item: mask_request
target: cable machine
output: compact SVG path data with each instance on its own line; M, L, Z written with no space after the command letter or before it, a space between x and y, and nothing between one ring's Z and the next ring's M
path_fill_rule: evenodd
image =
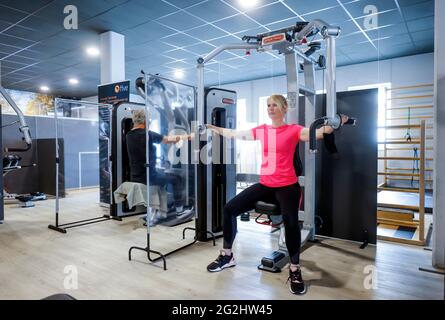
M0 93L5 99L13 109L16 113L18 117L18 121L20 125L19 130L23 135L23 140L26 145L22 148L5 148L4 151L8 153L9 152L25 152L31 149L32 141L29 128L25 120L25 117L20 109L4 88L0 84ZM4 202L3 179L3 174L0 178L1 201L0 210L0 224L4 219L4 206L3 208ZM0 150L3 160L2 136L0 132ZM8 168L4 168L2 163L2 170L4 174L8 172L7 170L11 170L11 166ZM14 167L18 167L17 165ZM0 114L1 117L1 111ZM1 125L1 119L0 122Z

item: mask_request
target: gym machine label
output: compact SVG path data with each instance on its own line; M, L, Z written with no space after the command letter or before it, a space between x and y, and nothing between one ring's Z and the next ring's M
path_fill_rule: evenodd
M223 104L227 104L230 105L234 104L234 100L229 98L223 98L222 101Z
M281 33L279 34L273 35L265 37L262 40L262 46L269 45L286 41L286 35L285 33Z

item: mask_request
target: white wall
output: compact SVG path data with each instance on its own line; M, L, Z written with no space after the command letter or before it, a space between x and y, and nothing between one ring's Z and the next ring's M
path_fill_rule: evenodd
M434 171L435 173L434 217L433 236L433 266L438 267L445 268L445 164L445 150L444 146L445 132L445 63L444 59L445 55L445 40L440 32L436 32L435 35L435 94L436 98L435 109L436 129L434 146L435 156L434 154L435 164ZM445 1L435 1L435 30L445 30Z
M424 54L374 62L346 66L337 68L337 91L347 91L348 87L382 83L392 83L392 86L402 86L423 83L433 83L434 61L434 53ZM286 80L285 76L248 81L220 86L224 88L237 91L238 98L245 98L247 103L247 117L248 121L253 121L258 118L258 98L276 93L285 93L287 89ZM322 71L316 71L316 86L317 90L323 90Z

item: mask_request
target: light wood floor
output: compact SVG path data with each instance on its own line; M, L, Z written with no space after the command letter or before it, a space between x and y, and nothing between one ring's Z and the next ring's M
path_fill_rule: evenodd
M363 250L358 249L358 244L341 240L325 239L302 252L303 277L310 286L307 294L301 297L291 295L286 287L287 272L273 274L256 270L262 256L275 249L277 234L270 234L268 227L249 222L239 222L239 231L234 249L237 260L237 266L219 273L208 273L205 266L217 256L222 239L218 239L216 248L210 243L199 243L167 258L168 271L164 271L160 263L150 264L142 252L134 251L134 261L128 261L128 249L134 245L145 246L145 229L138 221L138 217L128 218L121 222L111 221L71 229L65 235L47 229L47 225L54 222L54 199L35 203L37 207L24 209L7 206L5 210L5 222L0 227L0 299L40 299L55 293L66 292L79 299L229 299L388 299L443 299L444 276L417 271L419 266L430 266L432 253L417 247L380 242L377 247L369 246ZM70 193L61 203L61 223L93 217L101 214L95 194L91 191ZM164 252L184 243L181 231L184 226L172 228L159 226L152 229L152 248ZM78 269L78 289L64 290L65 268L71 265ZM368 290L364 286L365 277L364 268L373 264L377 269L377 288Z

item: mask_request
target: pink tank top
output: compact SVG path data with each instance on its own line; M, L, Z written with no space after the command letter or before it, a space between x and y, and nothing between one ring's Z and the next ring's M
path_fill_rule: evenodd
M274 128L270 125L263 124L252 129L253 136L255 140L260 140L262 147L262 162L260 174L260 183L269 187L281 187L294 184L298 181L293 164L293 158L296 147L299 141L301 132L304 127L299 125L294 124L290 125L286 124L278 128Z

